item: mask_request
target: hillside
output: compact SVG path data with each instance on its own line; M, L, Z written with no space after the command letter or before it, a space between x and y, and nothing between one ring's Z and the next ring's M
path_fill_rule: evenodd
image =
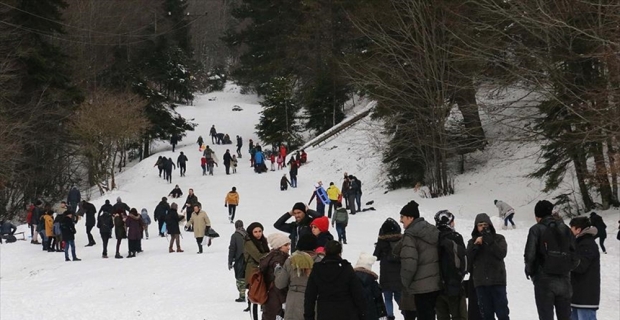
M234 302L236 291L233 272L227 269L228 239L234 228L227 220L224 196L235 185L240 195L240 204L236 216L247 224L253 221L262 222L268 235L274 232L273 222L297 202L308 202L317 181L334 182L340 187L344 171L356 175L363 183L363 203L373 200L376 211L367 211L352 217L347 232L349 244L345 246L344 257L354 264L360 252L372 252L379 227L388 216L398 220L400 208L412 199L418 201L424 217L432 221L435 212L446 208L457 215L456 228L467 240L473 227L473 217L480 212L496 215L493 199L502 199L516 208L517 230L498 231L506 236L509 246L506 262L508 276L508 299L513 319L535 319L536 315L532 285L523 274L523 250L528 227L534 223L533 207L536 201L549 197L540 193L541 182L523 178L535 165L536 144L508 143L501 138L510 131L499 126L492 111L482 115L490 142L485 152L469 156L467 172L456 179L456 195L437 199L422 198L412 190L398 190L385 193L385 175L381 168L381 155L379 149L383 143L377 123L367 117L356 125L316 147L307 149L309 163L299 170L299 188L279 191L279 181L284 171L256 174L250 168L247 141L251 138L257 141L254 131L260 109L255 96L240 94L238 87L230 86L222 92L215 92L199 97L192 106L179 107L179 113L199 124L195 131L187 134L174 154L169 144L161 143L155 147L159 152L127 169L118 176L119 189L100 197L94 193L90 194L93 204L98 208L108 199L113 202L119 196L131 207L149 209L150 216L161 197L167 195L176 183L186 193L192 187L215 228L221 235L203 255L196 255L196 244L192 233L183 232L181 243L185 253L167 253L167 239L158 238L155 224L150 227L151 238L143 241L144 252L134 259L101 259L100 237L95 230L96 247L83 248L87 242L83 219L77 226L76 246L81 262L65 262L61 253L42 253L40 247L24 242L0 246L0 296L0 319L30 319L42 316L53 319L229 319L247 319L248 314L241 311L246 305ZM195 142L200 134L209 143L208 131L211 125L234 138L238 134L244 138L243 157L240 162L237 174L225 175L223 167L215 168L215 176L202 176L199 164L200 153ZM618 319L620 315L617 307L620 302L619 267L620 248L614 236L618 212L606 212L604 217L609 227L608 255L602 255L602 285L600 319ZM176 157L182 150L189 158L186 177L179 177L178 170L174 171L172 185L158 177L154 164L158 156ZM220 160L226 149L235 150L234 145L222 146L210 143ZM128 244L124 240L120 252L126 256ZM243 111L232 111L233 104L241 106ZM115 241L110 241L108 249L113 252ZM19 226L20 231L26 231L26 226ZM378 273L379 264L372 268Z

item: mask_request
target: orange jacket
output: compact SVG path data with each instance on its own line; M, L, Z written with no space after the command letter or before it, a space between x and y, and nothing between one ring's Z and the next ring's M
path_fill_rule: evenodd
M51 215L45 214L43 218L45 221L45 228L46 236L49 237L53 237L54 235L53 228L54 220Z
M228 193L225 199L225 204L230 205L238 205L239 203L239 194L236 192L232 192L232 191Z

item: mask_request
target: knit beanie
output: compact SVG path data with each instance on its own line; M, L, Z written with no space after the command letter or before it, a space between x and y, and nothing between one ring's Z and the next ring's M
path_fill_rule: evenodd
M306 205L304 203L300 202L296 203L295 204L292 210L299 210L305 213L306 213Z
M311 223L310 226L315 226L322 232L327 232L329 228L329 221L328 217L324 216L323 216L315 218Z
M299 239L297 243L296 248L297 250L306 251L314 251L317 247L318 245L316 236L310 233L304 233Z
M450 225L454 219L455 218L453 214L447 210L442 210L438 212L437 212L434 218L435 220L436 226L450 226Z
M416 218L416 219L420 217L420 213L418 208L419 204L416 202L412 200L401 209L400 214L400 215L410 217Z
M291 241L288 236L282 233L276 233L268 236L267 239L269 244L272 249L277 249L289 243L291 243Z
M356 264L355 268L363 268L367 270L372 271L372 265L376 262L377 258L374 256L364 252L362 252L359 257Z
M534 212L536 217L541 218L551 215L553 210L554 205L550 202L546 200L541 200L543 201L538 201L536 205L535 206Z

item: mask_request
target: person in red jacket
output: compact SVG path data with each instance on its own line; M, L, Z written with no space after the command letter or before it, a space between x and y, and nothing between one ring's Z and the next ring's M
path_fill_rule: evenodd
M275 171L275 154L273 151L270 155L270 159L271 165L270 171Z
M279 156L281 157L282 161L282 166L285 167L286 167L286 163L285 163L284 159L286 159L287 153L287 149L285 145L283 144L281 144L279 150Z
M204 177L205 174L206 176L206 165L207 161L206 157L202 156L204 157L201 157L201 167L203 171L202 173Z

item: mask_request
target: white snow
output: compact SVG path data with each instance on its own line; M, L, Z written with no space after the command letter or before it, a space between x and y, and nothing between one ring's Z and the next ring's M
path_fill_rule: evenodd
M411 199L418 201L424 217L429 221L439 209L448 209L457 215L457 230L469 239L475 215L481 212L498 215L492 199L502 199L515 208L518 229L503 231L498 223L495 228L507 238L509 250L506 262L508 276L508 298L512 319L537 319L532 285L525 277L523 270L523 250L528 228L534 223L533 207L537 200L550 197L541 193L542 182L523 178L535 166L535 144L501 143L493 141L502 131L489 114L482 114L492 141L485 152L468 157L467 172L456 179L456 195L437 199L420 198L412 189L384 193L385 176L380 165L381 155L377 148L385 141L377 136L380 130L376 123L366 118L356 125L317 147L307 149L309 163L299 169L299 188L279 191L279 179L286 171L270 172L258 175L251 170L247 151L248 139L257 140L254 127L258 120L260 108L257 96L239 94L239 88L228 85L224 92L217 92L198 97L192 106L179 107L176 111L199 124L195 131L188 133L173 154L168 143L158 143L154 149L160 152L118 174L119 188L101 197L93 191L91 201L99 208L107 198L113 203L118 195L131 207L148 209L150 216L161 197L167 195L175 184L179 184L185 194L177 203L183 204L188 188L193 188L215 228L221 235L201 256L196 254L197 247L192 233L183 232L181 243L185 253L168 253L168 239L157 237L156 222L150 226L151 239L142 241L144 252L134 259L114 260L115 240L111 238L108 248L110 259L101 259L101 242L97 228L93 229L97 246L85 248L87 241L83 219L77 224L76 246L81 262L65 262L63 254L42 252L40 247L25 241L0 245L0 320L45 318L63 319L247 319L246 304L232 301L237 297L233 272L227 269L228 242L234 228L228 221L223 197L235 185L241 197L237 217L247 225L254 221L262 222L267 235L276 232L272 223L297 202L309 201L315 181L334 182L340 187L344 170L357 176L363 183L363 202L374 200L375 211L364 212L352 217L347 231L349 244L345 246L344 257L355 264L360 252L372 252L379 227L388 216L398 219L400 208ZM619 242L615 240L618 211L610 211L602 213L608 225L608 254L601 256L602 281L601 304L598 319L619 319ZM244 144L237 174L226 176L222 165L215 169L215 176L202 176L199 164L200 153L195 142L199 135L215 150L219 159L227 148L234 152L235 145L212 145L208 133L212 124L219 132L228 133L234 143L236 134L243 136ZM172 185L159 178L153 165L159 155L176 158L181 150L189 157L187 176L180 178L178 170L174 171ZM127 240L121 245L121 254L127 255ZM231 112L232 105L242 106L243 112ZM29 235L26 225L18 228ZM376 262L374 272L380 268Z

